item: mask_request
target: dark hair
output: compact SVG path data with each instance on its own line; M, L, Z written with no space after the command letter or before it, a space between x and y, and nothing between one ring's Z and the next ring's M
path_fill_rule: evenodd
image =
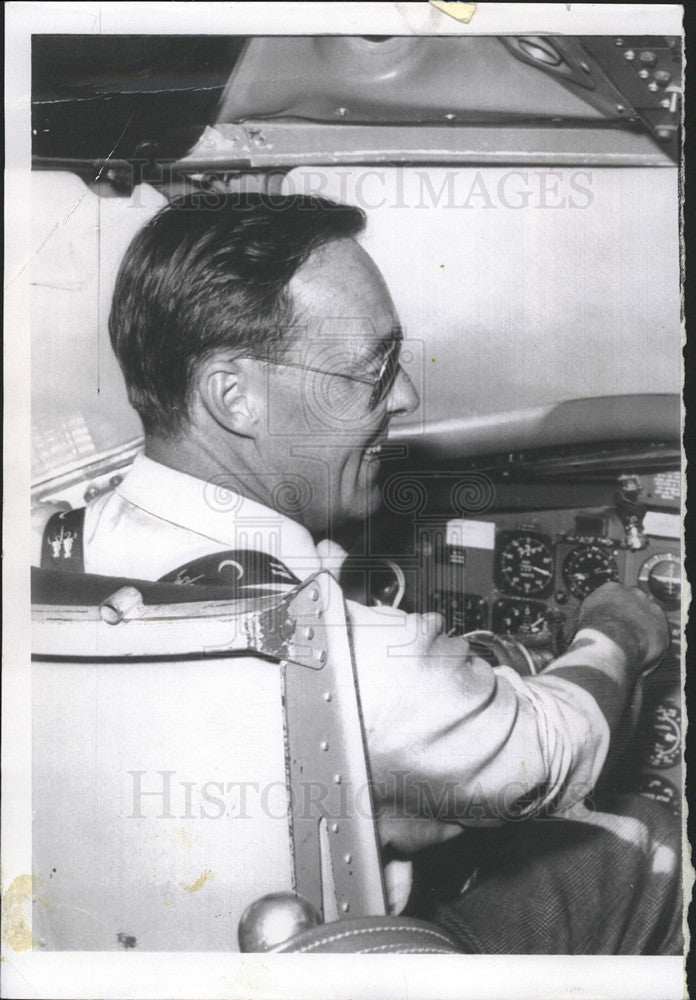
M213 205L200 195L189 195L160 210L133 239L118 272L109 320L111 342L125 378L129 399L141 418L146 432L170 435L180 430L186 422L193 376L198 365L216 350L229 348L259 358L279 357L289 347L287 329L294 324L294 307L286 285L315 249L333 240L354 236L365 227L365 214L361 209L310 196L268 196L250 193L216 197Z

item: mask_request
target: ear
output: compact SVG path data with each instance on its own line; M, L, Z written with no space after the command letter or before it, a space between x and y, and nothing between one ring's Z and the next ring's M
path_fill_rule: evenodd
M203 365L199 375L198 386L201 401L208 414L220 425L227 430L239 436L252 438L257 436L259 424L258 404L255 400L249 372L236 361L222 358L214 358Z

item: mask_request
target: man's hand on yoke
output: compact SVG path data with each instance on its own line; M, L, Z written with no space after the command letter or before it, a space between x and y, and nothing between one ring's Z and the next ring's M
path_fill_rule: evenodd
M601 633L614 641L625 653L629 674L634 678L659 662L667 650L670 640L669 625L663 612L657 604L638 588L627 587L615 582L607 582L587 597L580 610L578 633L585 629L591 629Z

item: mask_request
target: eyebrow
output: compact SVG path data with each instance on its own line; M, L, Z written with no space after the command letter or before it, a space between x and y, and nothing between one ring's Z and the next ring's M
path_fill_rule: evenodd
M390 333L371 347L365 359L367 363L384 360L390 350L396 341L400 343L404 340L402 324L396 323L391 328Z

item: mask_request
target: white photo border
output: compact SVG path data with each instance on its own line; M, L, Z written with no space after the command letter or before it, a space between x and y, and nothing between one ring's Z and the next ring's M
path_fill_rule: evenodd
M682 8L675 4L480 4L467 24L425 3L13 3L6 6L6 134L5 493L3 731L2 875L4 886L31 869L31 703L29 631L29 514L27 500L30 490L30 263L33 251L29 235L30 171L31 33L292 34L488 34L546 32L566 34L682 34ZM609 1000L676 1000L685 994L682 958L628 958L528 956L360 956L319 956L200 953L61 953L15 952L6 947L1 969L3 997L101 998L212 998L273 1000L347 998L449 998L557 1000L562 997L594 997ZM691 864L685 857L685 871L691 876Z

